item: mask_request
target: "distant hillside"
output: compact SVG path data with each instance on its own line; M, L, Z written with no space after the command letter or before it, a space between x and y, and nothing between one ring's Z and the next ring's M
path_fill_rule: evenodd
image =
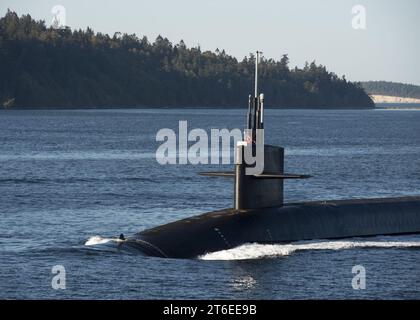
M117 107L140 106L199 107L232 107L245 106L253 87L254 56L246 57L240 61L222 51L201 51L200 47L188 48L183 41L174 45L167 39L160 36L152 43L145 37L140 39L134 34L130 35L117 32L112 36L94 32L89 27L85 30L57 29L47 27L43 21L35 21L28 14L18 17L16 13L9 11L0 21L0 105L5 108L26 107L48 108L67 107ZM287 54L279 61L263 59L260 66L260 85L266 95L267 106L274 107L329 108L374 108L373 101L359 85L328 71L325 66L309 63L302 68L289 68Z
M399 83L382 81L369 81L367 82L361 82L362 87L364 88L369 95L384 96L391 96L396 97L407 98L420 99L420 86L415 86L417 85Z

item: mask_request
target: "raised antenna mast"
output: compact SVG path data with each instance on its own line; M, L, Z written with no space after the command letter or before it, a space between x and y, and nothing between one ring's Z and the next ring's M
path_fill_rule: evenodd
M258 68L260 54L263 52L257 51L256 51L255 68L255 92L254 97L258 97Z

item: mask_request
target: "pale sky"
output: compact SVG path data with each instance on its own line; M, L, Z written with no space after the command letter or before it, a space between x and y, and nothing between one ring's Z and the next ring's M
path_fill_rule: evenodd
M289 56L291 65L303 66L305 61L313 61L326 65L328 69L353 81L382 80L410 83L420 85L420 0L299 0L287 1L265 0L155 0L151 1L135 0L0 0L0 13L2 17L8 8L15 11L20 15L28 13L35 19L44 19L49 26L53 17L51 10L56 5L63 5L66 10L66 24L72 28L85 28L89 26L97 31L112 35L117 31L124 33L136 33L140 38L145 34L152 42L159 33L177 44L181 38L190 46L200 45L203 50L225 49L227 53L235 56L240 59L256 50L263 51L266 58L278 59L286 52ZM357 30L352 28L352 8L356 5L363 5L366 10L366 28Z

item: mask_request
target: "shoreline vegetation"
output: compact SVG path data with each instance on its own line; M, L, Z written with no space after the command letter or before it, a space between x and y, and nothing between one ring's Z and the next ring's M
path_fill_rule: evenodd
M145 37L139 38L134 34L122 34L117 32L112 36L88 29L84 30L56 29L46 26L44 21L36 21L29 15L18 16L15 12L9 11L0 20L0 108L11 109L59 109L132 108L150 107L179 108L241 108L247 106L247 98L253 87L255 57L251 55L239 61L222 50L202 51L200 47L187 47L182 40L177 44L173 44L166 38L159 35L153 43ZM306 63L303 68L289 68L289 57L285 53L279 61L262 58L260 65L260 85L267 97L267 108L346 109L372 109L376 106L360 84L348 81L314 62Z

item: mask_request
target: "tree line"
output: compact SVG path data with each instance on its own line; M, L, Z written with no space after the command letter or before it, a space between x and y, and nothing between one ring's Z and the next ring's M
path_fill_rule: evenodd
M29 15L18 16L15 12L9 11L0 20L0 103L5 107L119 107L142 106L195 107L241 107L247 105L248 94L252 92L255 57L251 55L240 61L223 50L202 51L200 47L187 47L183 41L175 45L160 35L151 43L147 37L138 38L135 34L116 33L112 36L94 31L90 28L83 30L72 30L68 27L60 29L47 27L44 21L36 21ZM350 82L314 62L305 64L303 68L289 68L289 58L285 53L279 61L262 58L260 66L260 86L266 95L267 106L272 107L330 108L373 108L373 103L359 83Z

